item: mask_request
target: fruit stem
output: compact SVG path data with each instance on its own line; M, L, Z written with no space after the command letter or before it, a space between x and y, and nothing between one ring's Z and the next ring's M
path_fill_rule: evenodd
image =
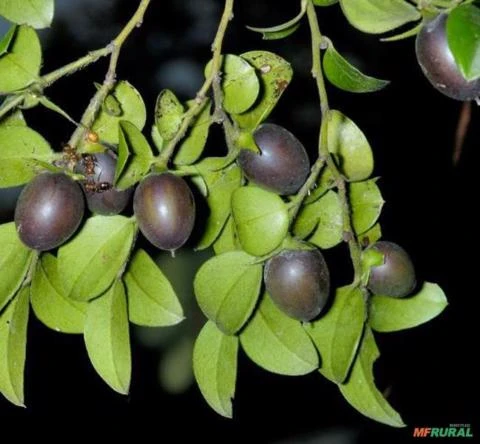
M311 33L312 51L312 76L315 78L319 95L322 117L322 121L319 138L319 158L314 166L319 162L325 162L327 167L334 177L342 207L344 239L348 245L354 273L353 285L360 285L362 272L361 257L361 248L356 237L352 226L351 215L351 210L348 195L348 185L346 180L339 170L332 155L329 150L328 131L328 127L330 112L326 88L325 79L323 74L320 51L324 48L324 39L322 38L314 5L312 0L308 0L307 9L306 10ZM306 184L313 186L321 170L312 168L312 172L307 180ZM309 187L304 197L308 194ZM300 193L304 191L302 186Z
M72 148L76 148L78 144L82 139L93 123L101 106L109 93L116 83L116 70L121 49L124 43L133 30L142 24L145 12L152 0L141 0L137 9L125 26L117 36L107 47L111 51L109 66L103 83L96 93L92 98L83 115L80 124L73 133L68 143Z
M212 58L212 67L210 72L196 96L194 103L184 115L179 129L173 139L163 148L156 161L155 166L163 169L167 168L168 163L175 150L176 146L183 138L194 120L202 110L208 99L207 94L210 89L213 85L215 95L215 80L220 77L220 70L222 62L222 47L224 38L229 22L233 16L233 8L234 0L225 0L224 9L222 15L212 46L213 57ZM232 138L233 128L226 123L226 119L222 119L226 133L230 137L226 137L227 145ZM215 97L215 114L218 108L217 97Z

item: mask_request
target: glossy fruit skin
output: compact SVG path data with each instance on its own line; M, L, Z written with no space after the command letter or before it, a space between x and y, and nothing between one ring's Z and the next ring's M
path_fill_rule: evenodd
M238 160L239 164L247 178L252 182L263 188L281 195L290 195L296 193L305 181L310 171L310 163L305 148L295 136L284 128L275 124L267 123L259 126L253 134L254 139L261 153L257 153L246 149L241 150Z
M448 46L446 31L447 14L440 14L428 23L421 29L416 38L416 52L417 60L423 72L432 85L438 90L447 96L454 99L464 101L472 100L480 95L480 80L468 81L463 75L456 64L453 55Z
M33 249L40 251L50 250L66 242L75 232L81 223L84 213L84 198L81 188L74 180L62 173L42 173L34 178L22 191L17 202L14 218L18 234L23 243Z
M327 302L330 290L330 280L328 267L322 253L317 250L285 250L267 261L264 271L264 280L267 291L277 307L290 317L302 321L307 322L318 316Z
M185 181L181 178L170 173L148 175L136 188L133 201L134 211L140 230L149 241L159 249L173 251L182 246L188 239L193 229L195 218L195 204L192 192Z
M373 294L401 298L407 296L412 293L416 285L416 278L413 264L407 252L401 247L393 242L385 241L378 241L371 247L384 254L384 264L371 267L367 287Z
M101 215L113 215L121 213L125 209L129 202L134 188L130 188L121 191L113 188L103 191L88 190L84 181L81 186L84 190L88 207L91 212ZM104 183L112 185L115 177L116 157L112 152L107 151L103 153L97 153L92 155L94 162L94 175L88 176L87 180L91 184L98 186ZM76 171L82 174L86 174L85 167L85 160L81 160L77 165Z

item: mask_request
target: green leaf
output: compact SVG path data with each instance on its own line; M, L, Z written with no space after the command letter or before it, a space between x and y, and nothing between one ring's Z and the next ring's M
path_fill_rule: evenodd
M235 227L233 217L229 217L222 230L219 236L213 244L213 248L216 255L239 249L238 241L236 235L235 231Z
M104 106L100 112L91 129L97 133L101 141L113 144L119 144L119 125L121 120L125 120L130 122L136 126L141 131L146 123L146 110L144 102L139 92L127 81L119 81L104 103L111 102L113 97L119 108L116 112L112 112Z
M183 119L184 107L172 91L165 89L158 95L155 107L155 120L156 126L161 137L167 142L174 138L180 127Z
M27 331L29 312L29 288L25 287L19 291L18 295L14 298L4 312L0 313L0 391L9 401L18 406L24 406L24 371L26 355Z
M247 26L249 30L263 34L263 39L267 40L271 40L280 39L286 37L294 32L299 26L301 20L305 14L308 2L307 0L301 0L301 9L299 13L293 18L282 24L271 27L264 28Z
M167 326L174 325L180 322L184 319L183 311L179 301L168 279L145 251L140 249L136 253L130 263L124 278L128 297L129 318L132 323L145 326Z
M314 188L310 192L310 193L306 198L304 202L305 204L309 204L314 202L324 195L328 191L336 187L336 181L330 169L324 168L320 175L320 176L316 183Z
M314 5L319 6L323 6L321 7L328 6L338 3L339 0L313 0Z
M227 336L217 329L214 323L208 321L204 326L199 334L195 343L193 354L193 367L195 378L203 396L212 409L221 415L230 418L232 417L232 400L234 399L237 370L238 338L234 336Z
M346 91L358 93L373 92L382 89L388 85L389 81L379 79L365 75L338 53L330 41L328 47L323 58L323 64L325 75L332 84L341 89Z
M364 134L353 121L339 111L335 110L331 110L328 114L328 143L329 151L335 155L341 171L350 181L360 181L366 179L371 175L374 165L373 154L370 146Z
M380 41L385 42L391 42L398 41L414 36L419 32L422 27L423 23L421 21L419 24L408 30L404 32L400 32L400 33L389 37L381 38Z
M36 105L36 101L46 108L58 114L67 120L74 125L78 127L78 123L65 111L59 106L49 99L48 97L44 96L39 97L35 94L31 94L32 96L32 102Z
M134 235L134 224L129 218L118 216L94 216L87 220L79 233L71 240L60 248L58 254L58 269L63 282L64 289L67 296L80 301L87 301L98 296L108 289L124 265L129 255Z
M291 65L283 58L273 53L266 51L250 51L241 55L242 58L246 60L256 69L256 73L260 81L261 87L259 96L253 107L241 114L237 114L232 116L239 126L243 128L253 130L268 117L292 79L293 73Z
M381 193L376 183L376 179L373 179L365 181L350 184L349 190L350 204L351 204L352 222L354 230L357 234L362 234L364 233L375 224L382 210L384 203Z
M303 239L311 234L308 240L312 243L323 249L327 249L339 244L343 238L343 216L341 203L338 194L333 191L329 191L322 197L313 203L303 207L295 221L294 230L295 235Z
M421 19L421 13L412 5L403 0L340 0L340 4L345 15L350 24L361 31L368 33L377 34L393 30L409 22Z
M67 297L64 293L62 282L58 273L57 260L53 255L46 253L38 262L31 288L31 304L36 316L43 324L52 329L64 333L74 333L78 334L83 333L88 303L75 301Z
M262 281L262 264L254 263L255 258L241 251L232 251L213 257L202 265L195 276L194 289L198 304L205 315L224 333L228 335L235 334L246 322L252 313L258 298Z
M410 297L402 299L393 298L385 296L373 296L371 300L369 318L369 323L372 329L381 332L389 332L412 328L427 322L439 315L447 307L448 303L446 296L440 287L436 284L425 282L419 292Z
M455 8L449 15L447 21L447 37L448 45L454 57L455 61L465 78L470 81L480 77L480 9L472 4L466 4Z
M124 190L131 187L142 179L149 170L154 158L151 147L146 139L139 129L132 123L128 121L120 121L119 130L119 157L117 163L115 174L115 187L120 190Z
M178 146L176 153L173 159L173 163L177 165L189 165L198 160L204 149L207 141L210 125L212 121L211 116L211 104L210 100L207 100L200 113L193 122L189 131L186 136ZM190 108L196 101L189 101L186 105Z
M26 127L27 125L25 118L22 112L22 111L17 109L10 114L3 118L0 122L0 127L7 126L15 126Z
M36 32L31 28L27 26L17 26L13 39L9 42L8 51L0 57L0 94L4 94L24 88L37 80L42 62L42 55L40 43ZM11 39L11 36L7 34L2 41L3 47L5 49L5 39Z
M286 375L303 375L311 372L318 368L319 364L318 355L314 345L300 323L286 315L274 305L269 295L265 294L261 303L254 316L240 335L241 345L251 360L261 367L271 372Z
M48 162L52 160L55 155L47 141L39 134L33 130L25 126L6 126L2 125L0 128L0 187L10 187L20 185L29 182L39 172L38 161Z
M235 164L233 164L222 170L214 172L204 177L208 190L208 194L207 201L210 211L202 236L196 248L200 250L207 248L217 239L230 214L230 207L231 197L234 191L241 186L242 180L242 174L240 168Z
M4 224L0 225L0 243L1 247L0 262L0 312L17 291L22 283L28 270L35 253L24 245L19 239L16 230L14 222Z
M0 43L0 57L6 53L10 47L11 44L15 35L16 27L17 26L11 26L5 35L1 38Z
M271 252L280 245L287 234L289 223L289 218L287 208L283 201L278 195L254 186L247 186L237 189L232 196L232 210L238 237L243 249L248 253L255 256L262 256Z
M222 59L222 85L224 97L223 98L223 106L227 112L237 114L246 111L255 103L260 91L260 82L253 66L241 57L227 53ZM212 63L210 60L205 69L205 75L207 78L210 74Z
M50 26L54 15L54 0L0 0L0 15L17 24L26 24L38 29L45 28Z
M348 287L342 287L337 290L333 304L325 315L318 320L306 326L308 332L312 338L321 356L322 364L320 371L325 377L334 382L341 383L345 380L354 361L361 338L365 319L365 304L363 296L359 289Z
M394 427L403 427L405 426L399 414L391 407L382 394L375 386L373 371L373 364L380 355L378 348L371 330L367 327L355 362L349 379L346 383L339 386L341 392L345 399L356 409L364 415L374 420L388 425Z
M382 235L381 227L379 223L374 224L371 228L364 232L359 236L359 241L363 247L367 247L371 245L381 239Z
M122 281L116 281L105 294L91 302L88 308L84 334L85 343L90 360L93 366L102 379L114 390L122 394L128 394L129 390L131 374L131 355L126 296Z

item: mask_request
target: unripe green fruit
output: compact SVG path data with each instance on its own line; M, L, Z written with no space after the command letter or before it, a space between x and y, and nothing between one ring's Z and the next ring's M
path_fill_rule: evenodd
M412 293L416 285L415 271L411 259L405 250L395 243L386 241L378 241L371 248L381 252L384 256L383 264L371 267L367 286L373 294L395 297L399 298L407 296Z
M79 185L69 177L60 173L42 173L34 178L22 191L17 202L14 218L18 234L23 243L33 249L40 251L50 250L64 243L75 233L84 215L84 197Z
M458 100L465 101L474 99L480 95L480 80L468 81L463 75L457 65L448 44L446 30L448 14L440 14L432 20L424 25L416 37L416 52L417 60L425 75L432 85L439 91L451 98Z
M238 162L248 179L257 185L281 195L290 195L296 193L306 180L310 170L310 164L305 148L294 135L281 126L267 123L260 125L253 135L255 142L262 153L257 153L243 148L238 158Z
M328 300L330 288L330 280L328 267L324 258L319 250L285 250L267 261L264 271L264 280L267 291L278 308L291 317L298 320L307 322L318 316Z
M182 178L169 173L148 175L138 186L134 195L134 211L140 230L147 239L158 248L165 250L174 251L183 245L189 237L193 229L195 218L195 205L193 195L186 182Z

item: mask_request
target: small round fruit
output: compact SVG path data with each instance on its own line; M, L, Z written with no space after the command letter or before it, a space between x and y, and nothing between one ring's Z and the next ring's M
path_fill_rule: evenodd
M270 191L283 195L295 194L304 183L310 171L310 165L307 153L301 142L291 133L279 125L267 123L259 126L253 134L254 139L261 152L260 154L246 149L241 150L238 160L240 166L248 179L254 183Z
M174 251L183 245L189 237L193 229L195 218L195 205L193 195L186 182L181 178L170 173L149 175L140 183L135 192L133 204L135 213L140 230L147 239L158 248L165 250Z
M121 213L129 203L133 188L129 188L121 191L112 187L114 181L117 158L112 152L106 151L107 152L88 155L81 160L77 165L76 172L87 175L87 180L81 184L85 192L88 207L91 212L102 215L112 215ZM110 188L103 190L102 185L108 185ZM87 173L93 172L92 175Z
M264 272L264 280L267 291L275 304L286 314L295 319L306 322L318 316L325 305L329 296L330 286L329 269L323 256L319 250L286 250L270 259L266 264Z
M480 95L480 80L468 81L463 75L457 65L448 44L446 32L446 26L448 15L443 13L439 15L425 25L421 29L416 38L416 52L417 60L423 72L432 85L438 90L447 96L454 99L463 101L472 100Z
M18 234L23 243L33 249L40 251L50 250L64 243L75 233L84 215L84 198L80 187L74 180L62 173L42 173L34 178L22 191L17 202L14 218Z
M384 254L384 261L382 265L371 267L367 288L375 295L381 295L399 298L404 297L412 293L416 285L415 271L411 259L405 250L395 243L386 241L378 241L371 247Z

